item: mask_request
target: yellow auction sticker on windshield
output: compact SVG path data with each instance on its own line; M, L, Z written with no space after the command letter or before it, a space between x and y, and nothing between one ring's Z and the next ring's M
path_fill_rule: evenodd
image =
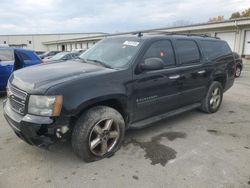
M133 46L135 47L139 45L139 42L135 41L126 41L122 44L126 45Z

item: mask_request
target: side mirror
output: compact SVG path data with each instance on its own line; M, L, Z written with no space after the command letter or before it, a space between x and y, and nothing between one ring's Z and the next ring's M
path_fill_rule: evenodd
M164 67L164 63L162 59L158 58L146 58L144 62L140 64L140 69L143 71L158 70L163 69Z

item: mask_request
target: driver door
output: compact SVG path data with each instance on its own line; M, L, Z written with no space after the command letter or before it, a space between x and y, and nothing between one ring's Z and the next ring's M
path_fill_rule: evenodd
M176 65L175 55L171 40L160 40L152 43L151 44L146 51L141 61L142 64L147 58L159 58L163 60L164 64L164 68L159 70L140 71L140 73L134 75L133 92L134 100L134 111L132 119L132 122L136 122L154 116L166 113L176 108L180 107L179 96L180 98L180 73L179 69Z

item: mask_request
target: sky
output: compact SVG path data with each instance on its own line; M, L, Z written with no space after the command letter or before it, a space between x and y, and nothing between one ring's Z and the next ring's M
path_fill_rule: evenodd
M233 11L242 11L250 7L250 0L183 0L181 1L171 0L88 0L29 0L0 0L0 34L32 34L55 33L90 32L105 32L112 33L133 31L165 27L176 25L183 23L193 24L198 23L207 22L210 17L221 15L228 19Z

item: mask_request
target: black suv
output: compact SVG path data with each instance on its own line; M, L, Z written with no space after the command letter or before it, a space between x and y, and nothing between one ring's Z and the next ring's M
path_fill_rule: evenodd
M191 109L200 108L203 112L213 113L218 110L222 101L223 93L233 85L235 72L235 59L227 43L219 39L203 36L173 35L169 34L145 35L132 35L118 36L106 38L84 53L76 60L59 63L43 64L14 72L9 80L7 91L7 99L4 103L4 116L17 135L29 144L43 147L47 146L60 139L70 137L73 149L78 156L88 162L97 160L110 156L119 149L124 138L125 130L129 128L140 128L167 117L175 115Z

